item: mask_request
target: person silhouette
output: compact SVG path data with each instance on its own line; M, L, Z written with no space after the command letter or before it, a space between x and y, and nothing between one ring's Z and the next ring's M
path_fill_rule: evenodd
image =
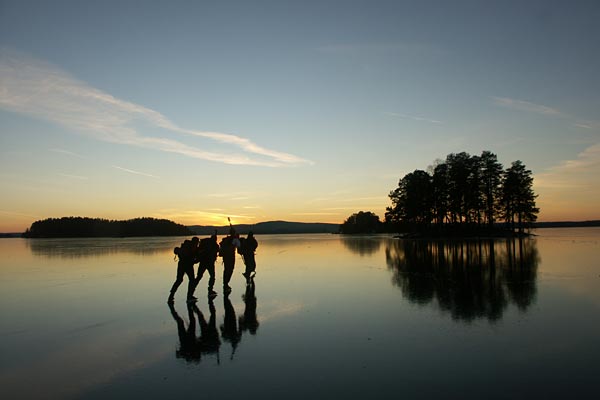
M255 335L259 326L256 309L257 307L257 299L255 293L255 286L254 282L247 285L245 293L242 297L245 304L244 315L239 317L239 326L240 332L248 331L250 334Z
M219 351L221 343L219 333L216 324L216 310L212 298L209 298L208 304L210 313L208 323L206 320L202 311L198 308L196 304L192 306L197 315L201 333L198 339L199 352L204 355L207 354L217 354L217 363L220 363L219 356Z
M167 302L170 303L174 302L175 293L183 281L183 276L187 275L189 280L187 294L187 302L192 302L197 300L193 295L194 290L196 285L196 281L194 277L194 273L193 266L196 261L197 248L199 241L199 237L194 237L190 240L185 240L181 246L181 247L175 249L179 259L177 269L176 279L171 288Z
M179 347L176 351L176 358L181 358L188 362L199 363L201 353L200 353L196 336L196 321L190 304L188 307L188 313L189 323L187 329L186 329L184 321L179 315L175 309L173 303L168 303L171 314L177 325L179 341Z
M223 340L229 342L232 348L231 359L233 360L234 355L238 345L241 340L241 332L238 330L236 314L232 304L229 298L226 294L224 297L224 318L223 323L220 328L221 330L221 336Z
M223 289L225 295L231 292L231 288L229 285L233 272L235 264L236 249L240 248L240 242L239 237L232 226L230 229L229 235L221 240L219 254L223 259L224 270L223 275Z
M217 242L217 236L216 231L211 237L202 239L198 248L198 255L197 259L199 263L197 275L195 281L195 285L194 289L197 287L203 276L205 271L208 271L210 277L208 283L208 297L215 297L218 293L214 291L215 277L215 264L219 251L219 245Z
M239 250L240 254L241 254L244 261L245 267L245 272L241 274L246 278L246 284L249 285L253 282L253 279L256 273L255 271L256 269L255 252L258 245L257 241L254 236L251 230L246 237L248 238L240 239L241 244Z

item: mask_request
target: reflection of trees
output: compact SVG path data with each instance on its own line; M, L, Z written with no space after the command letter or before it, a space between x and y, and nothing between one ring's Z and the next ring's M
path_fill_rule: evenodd
M341 236L341 240L344 245L350 250L363 256L369 255L374 253L378 251L381 246L381 242L380 238L376 237L369 237Z
M536 292L536 276L539 257L535 240L522 239L457 241L400 240L389 244L386 250L387 266L393 270L393 283L398 286L409 301L420 304L428 304L435 301L440 309L451 314L453 319L469 321L479 318L486 318L491 321L499 320L508 304L513 303L521 310L526 310L534 300Z
M107 238L86 238L84 239L28 239L25 242L33 254L37 256L68 258L94 257L120 253L128 253L140 255L149 255L166 252L172 254L172 249L184 239L180 238L127 238L123 239Z

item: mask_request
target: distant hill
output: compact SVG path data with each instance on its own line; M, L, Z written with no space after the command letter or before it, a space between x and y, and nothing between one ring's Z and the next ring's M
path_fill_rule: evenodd
M234 225L237 233L242 234L247 234L249 230L256 234L277 234L322 233L338 233L340 224L324 223L307 223L279 221L270 221L253 224L248 224ZM207 226L196 225L187 227L197 235L209 235L215 232L215 228L218 235L224 235L228 234L230 226Z
M17 238L22 237L23 234L21 233L0 233L0 238Z
M571 227L600 227L600 220L592 220L588 221L572 221L550 222L537 222L532 224L532 228L548 228Z
M137 237L160 236L184 236L193 234L187 227L165 219L143 218L139 218L121 221L96 218L78 217L65 217L61 218L51 218L34 222L31 226L23 235L23 237L30 238L70 238L93 237Z

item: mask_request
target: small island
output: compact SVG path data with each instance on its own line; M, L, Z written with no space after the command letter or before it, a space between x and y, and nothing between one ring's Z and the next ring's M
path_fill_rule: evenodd
M506 169L499 163L496 154L484 150L480 156L472 156L465 152L448 154L445 161L439 160L425 170L416 170L407 174L399 180L398 187L389 193L392 205L387 207L384 222L379 222L379 217L371 212L362 211L349 217L340 227L341 233L361 233L392 232L399 233L403 237L471 237L518 236L527 235L526 229L531 228L537 219L539 211L534 200L538 197L533 191L533 181L532 172L519 160L512 162L510 167Z
M51 218L34 222L22 235L26 238L71 238L94 237L138 237L161 236L184 236L191 235L194 233L185 226L166 219L144 218L138 218L127 220L110 220L97 218L77 217L64 217L60 218Z

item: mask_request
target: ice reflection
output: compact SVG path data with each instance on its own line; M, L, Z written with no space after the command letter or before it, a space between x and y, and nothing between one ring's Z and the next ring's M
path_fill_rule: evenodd
M124 238L120 239L108 238L64 239L27 239L25 242L27 247L30 248L32 254L38 256L62 258L79 258L104 256L119 253L128 253L138 255L152 255L163 252L172 252L173 248L181 242L182 238L173 237L165 238Z
M230 344L229 359L233 360L237 349L245 332L256 335L259 325L256 309L257 305L257 299L255 293L255 284L247 285L243 298L245 306L243 315L238 318L228 295L223 298L223 305L224 311L223 322L220 326L220 335L216 322L216 309L212 297L208 301L209 317L208 322L197 304L187 304L187 314L189 322L186 327L185 321L178 313L173 303L168 303L171 314L176 323L179 342L179 346L175 354L177 358L182 359L189 363L196 364L200 363L203 357L211 356L220 364L220 353L222 341ZM196 316L198 320L199 332L197 331Z
M453 320L468 321L484 318L492 322L500 319L509 304L515 304L520 310L525 311L534 303L536 295L536 279L539 257L535 239L507 239L501 240L446 241L404 240L389 243L386 249L386 259L388 267L393 271L393 283L399 287L403 294L410 302L425 305L434 305L443 311L451 314Z
M210 315L208 322L206 321L205 317L196 304L189 304L187 308L189 323L186 329L184 319L179 316L173 304L169 302L169 307L171 314L177 325L179 341L179 347L176 351L176 357L181 358L190 363L199 363L203 355L216 355L217 363L219 360L219 349L221 344L218 332L216 326L216 312L214 304L211 298L208 303ZM200 336L197 338L196 329L196 315L198 318L198 324L200 328Z
M239 323L240 331L243 332L248 331L251 335L256 335L259 325L256 308L257 308L257 300L255 292L256 292L255 284L254 283L250 285L247 285L245 293L243 296L245 307L243 316L239 317Z
M376 253L380 249L382 242L380 237L374 237L346 236L340 235L341 241L344 245L347 248L353 252L358 254L364 256L370 255Z

